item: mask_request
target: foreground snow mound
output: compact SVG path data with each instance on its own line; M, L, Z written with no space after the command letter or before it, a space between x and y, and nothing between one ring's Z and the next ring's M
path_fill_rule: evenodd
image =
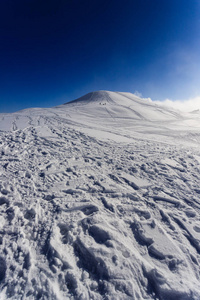
M187 128L184 123L192 120L198 125L197 116L184 116L177 112L167 111L133 95L124 93L114 93L101 91L90 94L71 103L50 109L31 109L12 114L1 115L0 128L0 211L0 299L98 299L117 300L125 299L200 300L200 280L199 276L200 252L200 205L199 194L200 166L199 133L198 126ZM164 127L160 126L158 114L163 114L166 122Z

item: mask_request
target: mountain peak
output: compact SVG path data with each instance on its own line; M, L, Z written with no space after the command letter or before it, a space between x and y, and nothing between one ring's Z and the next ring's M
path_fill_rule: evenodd
M67 103L64 103L64 105L71 103L79 103L77 102L85 103L98 102L102 100L110 100L109 93L115 93L113 92L102 90L98 90L100 91L96 91L90 92L78 98Z
M181 114L174 110L166 107L160 106L149 100L150 99L141 98L134 94L122 92L115 92L109 91L102 90L98 91L91 92L85 95L70 102L64 104L62 107L65 106L70 113L76 113L79 119L83 115L89 117L89 115L92 119L103 119L108 120L108 118L117 121L120 126L124 126L127 120L131 120L128 122L132 122L136 120L155 121L171 121L183 118L182 117Z

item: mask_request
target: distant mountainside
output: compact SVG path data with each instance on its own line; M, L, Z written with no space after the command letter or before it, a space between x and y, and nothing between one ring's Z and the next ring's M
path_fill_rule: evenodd
M133 94L129 93L112 92L104 91L97 91L84 95L84 96L73 101L65 104L66 105L71 108L75 106L77 110L82 108L81 113L85 110L89 111L91 114L95 114L99 117L123 119L143 120L154 121L158 121L160 120L165 121L174 120L182 118L181 113L175 110L166 108L166 107L155 104L147 99L140 98Z
M179 140L183 139L183 143L194 144L199 141L200 115L197 113L184 113L171 108L156 104L152 101L148 99L144 99L130 93L113 92L105 91L95 91L77 99L59 106L50 108L35 108L27 109L11 114L0 114L0 130L12 130L23 129L29 126L43 126L51 120L62 117L60 123L76 126L82 130L95 136L102 136L103 131L109 133L109 138L117 140L120 138L126 140L138 137L139 138L143 137L148 139L151 137L157 140L167 139L168 141Z

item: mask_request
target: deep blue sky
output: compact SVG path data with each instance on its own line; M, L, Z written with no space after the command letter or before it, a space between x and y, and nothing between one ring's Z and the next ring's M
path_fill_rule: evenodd
M0 0L0 112L10 112L29 107L47 107L60 104L76 98L88 92L102 89L106 90L134 92L138 91L145 97L150 97L155 100L172 99L185 99L200 95L200 0L194 0L89 0Z

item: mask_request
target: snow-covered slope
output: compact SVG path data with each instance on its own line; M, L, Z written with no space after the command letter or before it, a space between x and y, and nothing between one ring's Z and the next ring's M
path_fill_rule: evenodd
M200 162L199 140L200 134L200 123L199 114L190 113L186 114L160 106L131 94L101 91L91 93L70 103L47 109L29 109L11 114L0 114L0 299L113 299L161 299L200 300L200 202L199 198Z

